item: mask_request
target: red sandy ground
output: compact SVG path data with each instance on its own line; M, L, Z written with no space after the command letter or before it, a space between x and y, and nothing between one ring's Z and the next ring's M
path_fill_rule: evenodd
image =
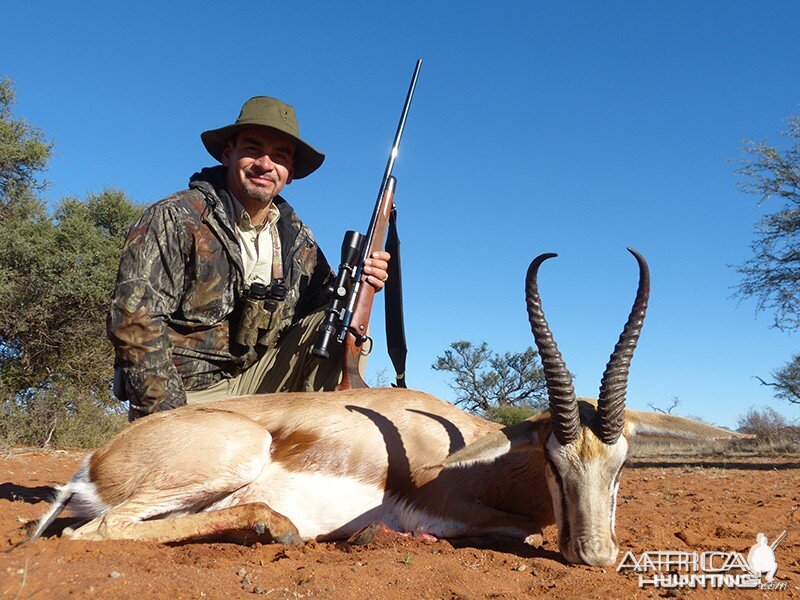
M0 554L0 598L133 598L137 600L195 598L371 598L402 599L447 598L634 598L667 597L710 598L800 598L800 457L778 459L632 459L623 474L619 500L617 532L622 552L657 550L734 550L746 553L760 531L771 539L785 529L789 535L776 551L779 568L776 579L787 584L784 591L638 589L638 577L617 572L615 567L597 568L565 564L558 552L555 528L546 529L543 549L523 546L488 549L455 546L447 542L400 541L353 548L341 543L311 543L299 549L269 545L249 547L215 543L168 546L138 542L73 542L53 536ZM67 481L82 460L83 452L20 453L0 458L0 551L22 538L21 522L41 515L54 486ZM55 522L62 527L70 521L62 518Z

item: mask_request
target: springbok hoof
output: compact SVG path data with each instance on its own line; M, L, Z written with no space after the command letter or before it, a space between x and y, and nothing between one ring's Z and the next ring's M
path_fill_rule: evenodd
M542 533L534 533L527 536L524 540L525 543L531 546L536 547L541 547L543 542L543 537Z
M304 545L304 541L302 539L297 533L293 532L286 532L288 533L281 534L274 537L275 542L287 546L300 546Z
M354 545L364 545L378 541L395 540L403 536L397 532L392 530L388 526L381 522L373 522L360 530L347 539L347 543Z
M376 542L395 542L399 540L412 538L412 539L428 543L439 541L436 537L426 532L416 531L412 533L404 533L393 530L381 522L373 522L351 536L347 541L351 545L364 545Z
M439 541L439 538L433 535L426 532L415 531L412 536L414 540L421 541L427 543L434 543Z

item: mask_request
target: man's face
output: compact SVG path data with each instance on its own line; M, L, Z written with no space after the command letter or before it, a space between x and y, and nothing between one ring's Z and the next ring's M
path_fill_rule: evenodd
M245 207L252 206L256 203L267 205L280 193L284 186L292 181L295 144L291 138L278 132L261 128L254 128L241 131L227 146L222 155L222 164L228 167L227 176L228 188Z

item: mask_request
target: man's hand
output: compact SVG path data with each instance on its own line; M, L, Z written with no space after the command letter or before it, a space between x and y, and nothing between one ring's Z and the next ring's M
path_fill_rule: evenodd
M379 251L373 253L371 258L367 259L364 264L365 281L368 283L378 292L382 290L388 277L388 262L391 258L389 253L384 251Z

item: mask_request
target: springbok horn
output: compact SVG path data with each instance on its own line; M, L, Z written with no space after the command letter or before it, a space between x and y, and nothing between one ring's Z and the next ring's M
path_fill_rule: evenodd
M553 432L558 440L563 446L578 438L580 424L579 411L571 376L553 338L543 312L537 284L537 273L542 262L558 255L553 253L547 253L539 256L533 260L528 269L526 280L526 304L532 331L542 361L551 410L551 420Z
M598 402L598 409L594 424L595 434L606 444L613 444L618 440L624 427L626 391L630 364L641 332L649 298L650 284L649 270L645 259L635 250L628 248L629 252L636 258L639 266L639 282L636 297L628 319L603 374Z

